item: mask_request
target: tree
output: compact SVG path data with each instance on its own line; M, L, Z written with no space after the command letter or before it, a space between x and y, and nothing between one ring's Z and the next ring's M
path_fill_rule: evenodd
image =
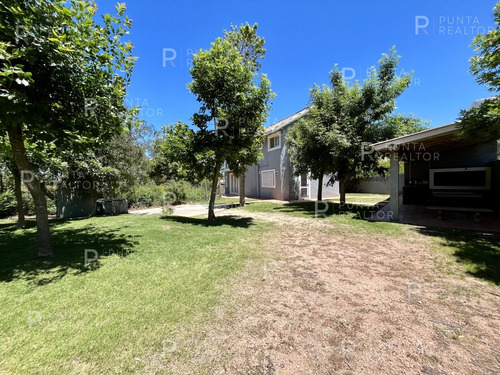
M95 1L74 0L67 6L57 0L40 0L36 2L25 0L8 0L0 3L0 56L3 61L0 70L0 131L7 131L13 158L18 169L37 172L28 156L27 146L39 147L45 152L52 149L52 155L60 156L67 152L103 147L113 134L120 132L125 123L123 115L127 110L124 104L125 90L129 82L134 59L131 55L132 44L121 40L131 25L131 21L125 14L125 4L116 5L117 16L103 15L101 25L94 20L97 10ZM45 194L40 178L35 172L35 178L27 185L36 207L38 250L40 256L53 255Z
M300 119L296 125L291 128L287 135L286 140L289 146L288 150L293 169L294 175L298 176L309 173L313 179L318 179L317 201L322 201L323 178L325 174L331 174L335 172L336 154L331 151L338 148L347 146L347 140L340 133L333 135L334 133L339 131L339 127L335 126L334 119L331 117L334 111L333 106L333 91L330 87L314 85L310 92L310 98L311 104L306 117Z
M472 45L477 53L470 59L470 72L476 77L476 81L480 84L484 84L488 87L489 91L498 95L500 89L500 3L499 1L493 10L496 28L485 34L479 33L473 40ZM459 117L462 137L476 138L479 136L487 136L491 138L500 138L500 98L496 96L483 101L483 102L476 106L467 110L462 110Z
M150 166L149 175L158 185L167 181L172 181L185 180L191 183L196 182L195 172L190 166L194 164L195 160L191 158L191 151L194 132L187 125L179 121L174 125L164 126L162 130L162 136L155 140L152 151L152 160Z
M188 89L197 96L197 101L201 103L200 110L192 118L194 125L199 129L190 136L190 144L192 167L196 172L199 179L210 178L212 182L208 216L208 221L215 222L214 205L222 162L226 162L235 175L240 176L245 172L248 166L256 162L260 152L263 130L263 121L267 116L272 95L269 81L264 73L258 76L254 63L244 60L239 50L235 48L229 40L218 38L211 46L209 50L199 52L193 55L193 65L190 71L193 81L188 84ZM214 127L210 125L213 121Z
M264 47L265 39L257 35L258 26L256 23L251 27L248 22L244 25L240 25L239 30L237 26L231 25L230 31L224 30L224 38L230 42L232 46L238 50L244 63L252 66L255 73L261 69L260 60L264 58L266 51ZM242 207L245 205L245 171L240 176L239 194L240 198L239 200ZM253 155L247 155L250 164L257 161L260 154L260 150L253 149ZM257 118L252 121L265 121L265 118Z
M311 92L312 103L311 115L291 136L292 159L299 161L297 170L302 171L310 170L314 177L320 178L321 173L329 174L329 184L339 181L340 205L344 206L346 189L351 178L361 173L379 168L376 158L362 160L361 151L365 143L374 143L388 138L391 134L390 130L383 121L395 108L395 99L410 85L412 75L406 74L401 77L396 76L398 60L396 52L393 48L389 54L384 54L379 62L378 70L373 66L369 76L361 86L358 82L351 86L344 80L341 72L336 65L330 73L331 88L314 86ZM304 135L297 134L302 128ZM300 157L302 151L306 154Z
M406 135L425 130L430 128L430 124L429 121L423 120L412 113L408 114L390 114L380 121L383 132L382 136L386 139L403 136Z

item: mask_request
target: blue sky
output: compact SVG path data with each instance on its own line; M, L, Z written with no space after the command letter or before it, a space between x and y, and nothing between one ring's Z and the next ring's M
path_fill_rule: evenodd
M127 14L134 20L130 38L134 44L134 54L138 57L129 91L128 104L142 106L141 117L159 129L163 125L181 120L187 123L199 106L192 94L185 87L191 80L189 70L191 54L199 49L205 49L232 24L258 23L260 35L266 38L267 53L260 71L267 73L276 95L268 121L268 125L296 112L308 104L308 90L315 83L328 83L329 72L335 63L344 70L346 78L364 79L366 69L376 64L382 54L394 46L401 57L399 73L414 71L414 80L411 86L397 101L398 113L413 113L437 126L453 122L461 109L466 108L476 99L491 96L486 88L477 84L469 71L469 59L474 53L470 46L473 36L479 31L483 32L494 26L492 11L495 0L458 0L434 1L422 0L286 1L238 0L226 1L181 1L129 0L127 4ZM112 2L98 1L105 12Z

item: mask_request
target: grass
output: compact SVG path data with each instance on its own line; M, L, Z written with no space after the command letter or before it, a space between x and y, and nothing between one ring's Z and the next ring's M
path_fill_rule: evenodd
M434 241L434 249L440 253L446 255L445 260L441 259L437 265L445 272L449 274L454 274L460 277L467 275L486 280L491 284L500 285L500 235L496 234L483 233L470 231L423 228L417 229L421 234L432 237Z
M0 226L0 255L2 259L0 270L0 372L14 374L140 373L147 364L148 358L162 352L165 342L171 342L174 332L180 327L196 321L209 321L228 276L238 271L248 260L260 258L259 242L262 235L270 227L258 225L250 219L229 217L219 219L217 225L209 226L204 219L171 217L122 215L114 217L96 217L90 219L52 222L52 228L55 257L40 260L36 256L34 222L28 221L29 229L24 231L16 230L12 221L1 221ZM99 255L98 262L84 268L84 249L95 249Z
M335 202L327 201L327 204L310 201L287 203L278 203L270 202L254 203L243 208L251 212L280 213L286 214L298 217L309 218L325 219L334 225L328 233L334 234L344 231L347 233L354 231L353 233L376 233L397 236L403 235L407 232L405 227L392 223L370 221L378 217L377 213L380 207L376 204L372 203L368 204L352 203L360 199L358 194L354 194L346 199L346 205L342 209L339 203ZM378 198L372 198L379 203Z
M383 194L377 194L355 193L346 193L346 203L357 204L376 205L386 201L389 199L389 195ZM339 202L340 198L336 196L335 198L331 198L325 199L328 201Z

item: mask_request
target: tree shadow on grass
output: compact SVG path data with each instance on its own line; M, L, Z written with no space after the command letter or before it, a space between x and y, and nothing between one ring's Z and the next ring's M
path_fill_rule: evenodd
M19 279L23 279L34 285L45 285L59 280L69 274L81 274L99 267L99 260L112 255L117 255L123 257L131 254L138 243L134 236L121 233L119 229L101 228L95 223L77 227L63 226L69 220L51 220L52 243L55 256L39 258L37 254L37 245L36 230L29 230L37 225L32 219L26 223L27 230L17 230L15 224L0 224L0 282L8 282ZM93 252L87 252L88 266L85 265L85 249L91 249L97 252L98 258L95 262L91 260L97 255Z
M354 214L353 219L359 219L372 220L376 218L376 214L381 207L377 205L368 205L347 203L341 207L339 203L328 201L316 202L307 201L303 202L293 202L280 205L273 208L273 211L284 213L300 213L314 218L317 217L326 217L334 215L349 214Z
M169 215L160 216L162 220L171 221L186 224L191 224L203 226L207 227L211 227L228 226L238 228L247 228L255 224L252 218L242 217L234 215L221 216L217 217L215 222L209 222L207 218L185 217L181 216Z
M426 228L419 228L418 231L426 236L436 237L440 240L440 244L448 248L451 254L455 257L457 262L462 264L468 268L466 272L470 275L478 278L486 280L500 286L500 235L460 230L449 230Z

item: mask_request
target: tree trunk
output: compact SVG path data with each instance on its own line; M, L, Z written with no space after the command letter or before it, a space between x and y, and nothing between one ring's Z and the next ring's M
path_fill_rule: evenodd
M322 201L323 182L323 180L324 174L322 173L321 172L318 178L318 186L317 197L317 201Z
M3 175L2 171L0 169L0 193L3 193L4 191Z
M345 206L346 200L346 187L347 183L346 179L343 179L339 181L339 187L340 199L340 203L339 210L342 211L343 211Z
M344 178L340 179L339 183L340 203L340 210L343 211L346 203L346 190L347 186L351 179L354 174L353 173L346 175Z
M17 206L17 216L18 214L17 226L20 230L25 228L25 218L24 203L22 197L22 188L21 177L19 171L15 168L13 168L12 173L14 178L15 186L15 194Z
M214 206L216 198L217 190L219 179L221 163L220 162L216 162L214 174L212 180L212 184L209 204L208 215L208 221L212 223L216 221L216 219L214 211Z
M245 175L242 175L239 180L239 203L241 207L244 207L245 205Z
M46 198L38 180L34 176L33 181L26 183L34 201L36 212L38 251L38 256L49 256L53 255L49 225L47 205ZM11 145L13 158L20 173L23 171L33 171L33 170L27 157L23 139L21 127L18 125L7 126L9 140Z

